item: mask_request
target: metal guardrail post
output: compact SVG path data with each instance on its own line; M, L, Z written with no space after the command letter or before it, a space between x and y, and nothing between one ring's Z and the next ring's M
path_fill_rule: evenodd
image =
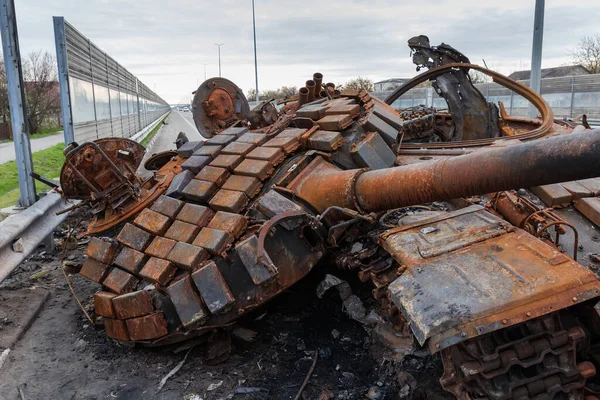
M574 99L574 90L575 76L572 76L571 79L571 93L570 110L569 117L571 118L573 117Z
M36 200L36 196L34 180L31 176L33 169L32 159L27 120L27 109L25 98L16 18L14 0L0 0L0 29L7 82L8 96L16 158L16 164L18 172L20 195L20 202L23 207L30 207Z
M55 41L58 69L58 75L60 98L63 122L64 140L66 145L75 141L74 134L72 112L70 98L70 89L68 69L68 62L64 18L55 16L53 19L54 25Z
M136 78L135 77L136 91L137 116L138 118L139 127L138 131L141 131L143 128L141 120L140 104L139 91L139 80Z
M92 94L94 110L94 117L96 132L96 136L98 140L100 138L99 133L98 126L97 111L95 93L95 84L94 73L93 62L92 49L91 40L87 39L90 69L90 73L92 88Z

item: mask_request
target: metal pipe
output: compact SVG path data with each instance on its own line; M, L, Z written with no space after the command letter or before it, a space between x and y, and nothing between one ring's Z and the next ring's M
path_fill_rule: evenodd
M310 90L305 87L301 87L299 90L299 95L298 104L301 105L302 105L308 102L309 91Z
M307 80L306 83L306 87L308 90L309 91L308 96L308 102L311 102L315 100L315 91L316 85L314 81L312 80Z
M469 154L427 162L364 172L360 170L342 170L323 160L314 163L311 170L300 175L297 180L290 183L289 188L320 212L333 205L366 212L375 212L430 202L484 194L501 191L596 177L600 170L600 128L507 147L482 150Z
M319 98L324 96L321 96L321 91L323 79L323 75L321 73L317 72L313 74L313 80L315 83L315 98Z

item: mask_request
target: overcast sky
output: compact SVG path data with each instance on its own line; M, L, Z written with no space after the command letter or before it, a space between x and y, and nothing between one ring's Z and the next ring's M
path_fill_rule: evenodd
M406 43L410 37L421 34L428 35L432 44L447 43L466 54L472 62L480 64L484 58L488 65L505 74L522 69L529 69L535 0L508 0L496 1L474 0L452 1L358 0L255 0L256 9L259 85L261 89L273 89L283 85L300 87L317 70L325 75L324 80L339 83L360 75L376 81L393 77L410 77L416 74ZM209 77L218 75L217 42L222 43L222 74L245 90L254 87L254 69L251 0L85 0L15 0L22 54L43 48L55 53L52 16L62 16L168 102L182 102L204 79L204 62ZM582 36L600 32L600 0L547 0L542 67L552 67L568 62L570 49L576 46Z

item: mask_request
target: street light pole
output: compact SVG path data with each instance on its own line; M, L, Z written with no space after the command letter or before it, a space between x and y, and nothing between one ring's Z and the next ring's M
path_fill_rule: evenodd
M225 43L215 43L215 44L218 48L218 61L219 73L219 77L221 77L221 62L220 47Z
M255 92L255 101L259 103L259 94L258 81L257 60L257 55L256 34L255 12L254 0L252 0L252 5L253 25L254 45L255 77L255 85L256 83Z
M538 94L541 92L541 72L542 52L544 21L544 16L545 0L536 0L535 8L534 27L533 33L532 56L530 76L530 88ZM536 118L537 110L530 102L529 107L529 118Z
M209 63L204 63L202 64L204 67L204 79L206 82L207 78L207 72L206 67L208 64Z

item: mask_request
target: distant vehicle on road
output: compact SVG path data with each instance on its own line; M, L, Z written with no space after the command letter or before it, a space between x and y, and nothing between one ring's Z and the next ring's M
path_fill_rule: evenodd
M190 112L190 108L186 106L187 107L183 107L182 106L181 111L186 112Z

